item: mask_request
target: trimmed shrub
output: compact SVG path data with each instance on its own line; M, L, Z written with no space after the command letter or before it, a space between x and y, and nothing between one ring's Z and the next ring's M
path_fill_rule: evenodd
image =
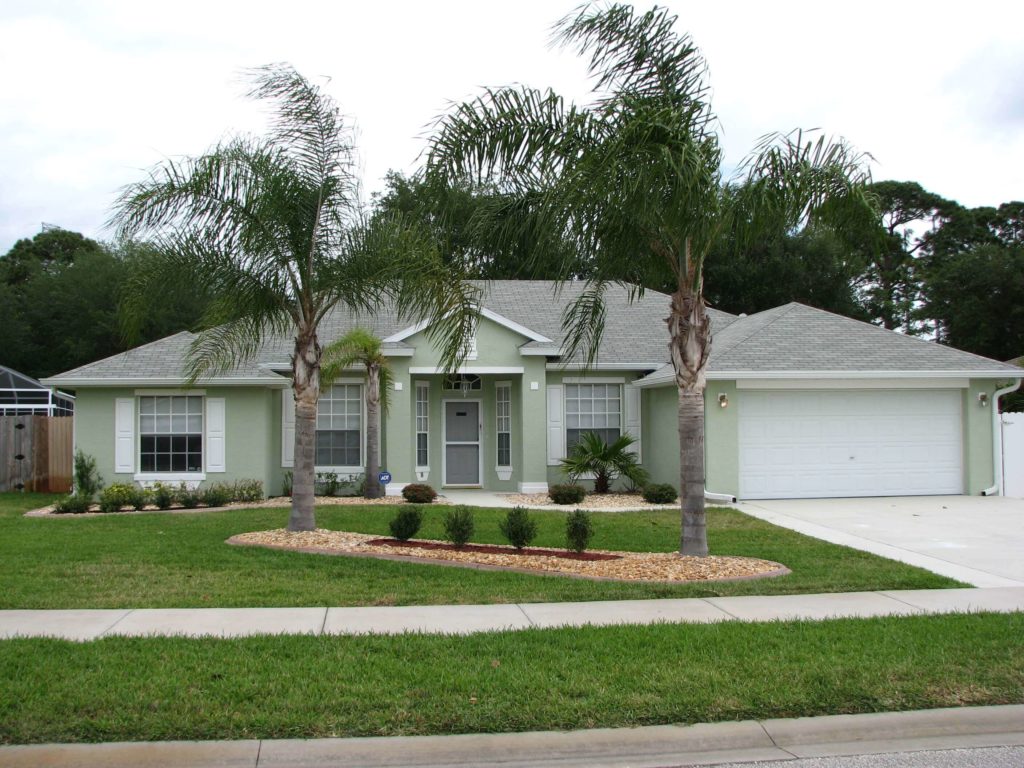
M470 541L473 535L475 527L472 511L466 505L458 505L451 508L446 514L444 520L445 536L456 548L460 548Z
M243 502L252 502L261 501L265 498L262 481L255 479L243 479L235 482L232 491L232 497L234 501Z
M158 509L163 510L169 509L175 501L174 489L163 483L157 482L153 487L151 493L152 502Z
M521 549L528 545L535 537L537 533L537 523L531 519L526 508L517 506L507 512L504 520L499 521L499 527L502 534L516 549Z
M53 511L56 514L81 514L90 511L91 504L90 499L80 493L76 493L63 498L59 500L54 504Z
M642 494L645 501L654 504L668 504L674 502L678 497L678 493L672 485L667 483L649 485L644 488Z
M103 480L97 471L96 460L91 456L77 449L74 456L74 480L75 494L87 500L92 500L102 487Z
M186 509L193 509L197 507L201 500L201 495L199 491L189 489L183 481L175 492L175 499L179 505Z
M403 541L410 539L419 531L423 520L423 512L421 507L414 505L404 505L399 507L396 515L389 523L390 532L394 538Z
M574 504L582 502L586 495L586 491L583 487L572 484L558 484L550 486L548 494L554 503L559 504Z
M208 507L221 507L225 506L232 500L233 494L233 488L220 483L216 483L206 487L201 492L201 497L202 503Z
M135 488L130 504L135 510L140 511L144 510L145 507L151 503L152 498L152 494L149 490L139 487L141 488Z
M433 502L437 497L437 493L431 486L424 484L408 484L402 490L402 496L407 502L421 504L428 504Z
M585 510L576 509L566 517L566 533L567 549L577 553L581 553L586 550L593 535L593 525L589 514Z
M125 506L134 506L138 490L134 485L123 483L116 483L109 486L102 491L99 498L99 508L101 512L107 513L120 511Z

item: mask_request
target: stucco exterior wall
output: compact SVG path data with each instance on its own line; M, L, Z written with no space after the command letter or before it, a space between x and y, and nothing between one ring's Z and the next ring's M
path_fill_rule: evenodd
M229 483L244 479L256 479L262 482L266 493L279 493L283 472L280 468L280 406L275 407L275 400L280 401L279 391L257 387L239 388L197 387L208 398L225 398L225 472L207 472L203 485L222 482ZM118 482L134 483L134 473L115 473L114 453L115 402L117 398L136 398L135 419L136 426L134 448L137 468L139 451L137 398L148 390L133 388L82 388L77 391L75 419L75 447L94 457L106 484ZM204 466L207 458L204 444ZM167 392L167 387L154 391ZM181 390L184 395L190 390ZM277 472L273 467L276 460Z

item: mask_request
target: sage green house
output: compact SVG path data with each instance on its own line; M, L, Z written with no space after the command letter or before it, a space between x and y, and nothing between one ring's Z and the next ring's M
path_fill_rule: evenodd
M1020 384L1019 368L796 304L790 304L746 317L711 310L714 336L706 396L706 486L710 494L754 498L997 493L997 399ZM584 286L536 281L497 281L481 285L480 317L467 359L457 372L444 372L422 324L408 324L385 310L372 317L354 317L339 309L323 321L319 338L324 346L358 325L380 336L394 376L381 442L381 467L391 475L389 495L416 481L443 488L481 488L497 491L541 492L563 479L558 462L585 431L594 431L609 439L624 433L634 435L640 460L655 481L678 485L677 395L668 355L666 324L670 297L650 290L632 301L626 288L610 288L598 359L589 369L562 355L562 312ZM270 495L279 493L293 461L294 413L289 378L291 339L271 338L254 360L227 373L187 386L182 367L193 334L181 333L50 378L43 383L76 391L75 446L95 458L106 482L197 484L258 478ZM361 372L353 371L322 392L317 427L317 470L351 477L364 471L366 420Z

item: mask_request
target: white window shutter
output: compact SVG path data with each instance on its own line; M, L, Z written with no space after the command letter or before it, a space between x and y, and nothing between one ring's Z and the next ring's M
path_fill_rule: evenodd
M135 429L135 398L115 398L115 473L135 473L135 449L134 445Z
M212 473L221 473L226 472L226 421L225 398L206 398L206 471Z
M293 467L294 463L295 419L295 402L290 389L284 389L282 393L282 424L281 467Z
M558 465L560 460L565 457L565 440L563 394L564 389L562 385L548 385L547 390L547 464L551 466Z
M624 432L637 440L633 446L633 451L636 455L638 461L642 461L641 442L641 390L637 387L627 383L624 387Z

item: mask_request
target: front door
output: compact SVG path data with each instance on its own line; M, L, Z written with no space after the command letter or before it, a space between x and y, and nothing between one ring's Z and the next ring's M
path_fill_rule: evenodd
M481 446L480 441L480 401L460 400L444 402L445 453L444 484L450 486L477 486L481 484L480 471Z

